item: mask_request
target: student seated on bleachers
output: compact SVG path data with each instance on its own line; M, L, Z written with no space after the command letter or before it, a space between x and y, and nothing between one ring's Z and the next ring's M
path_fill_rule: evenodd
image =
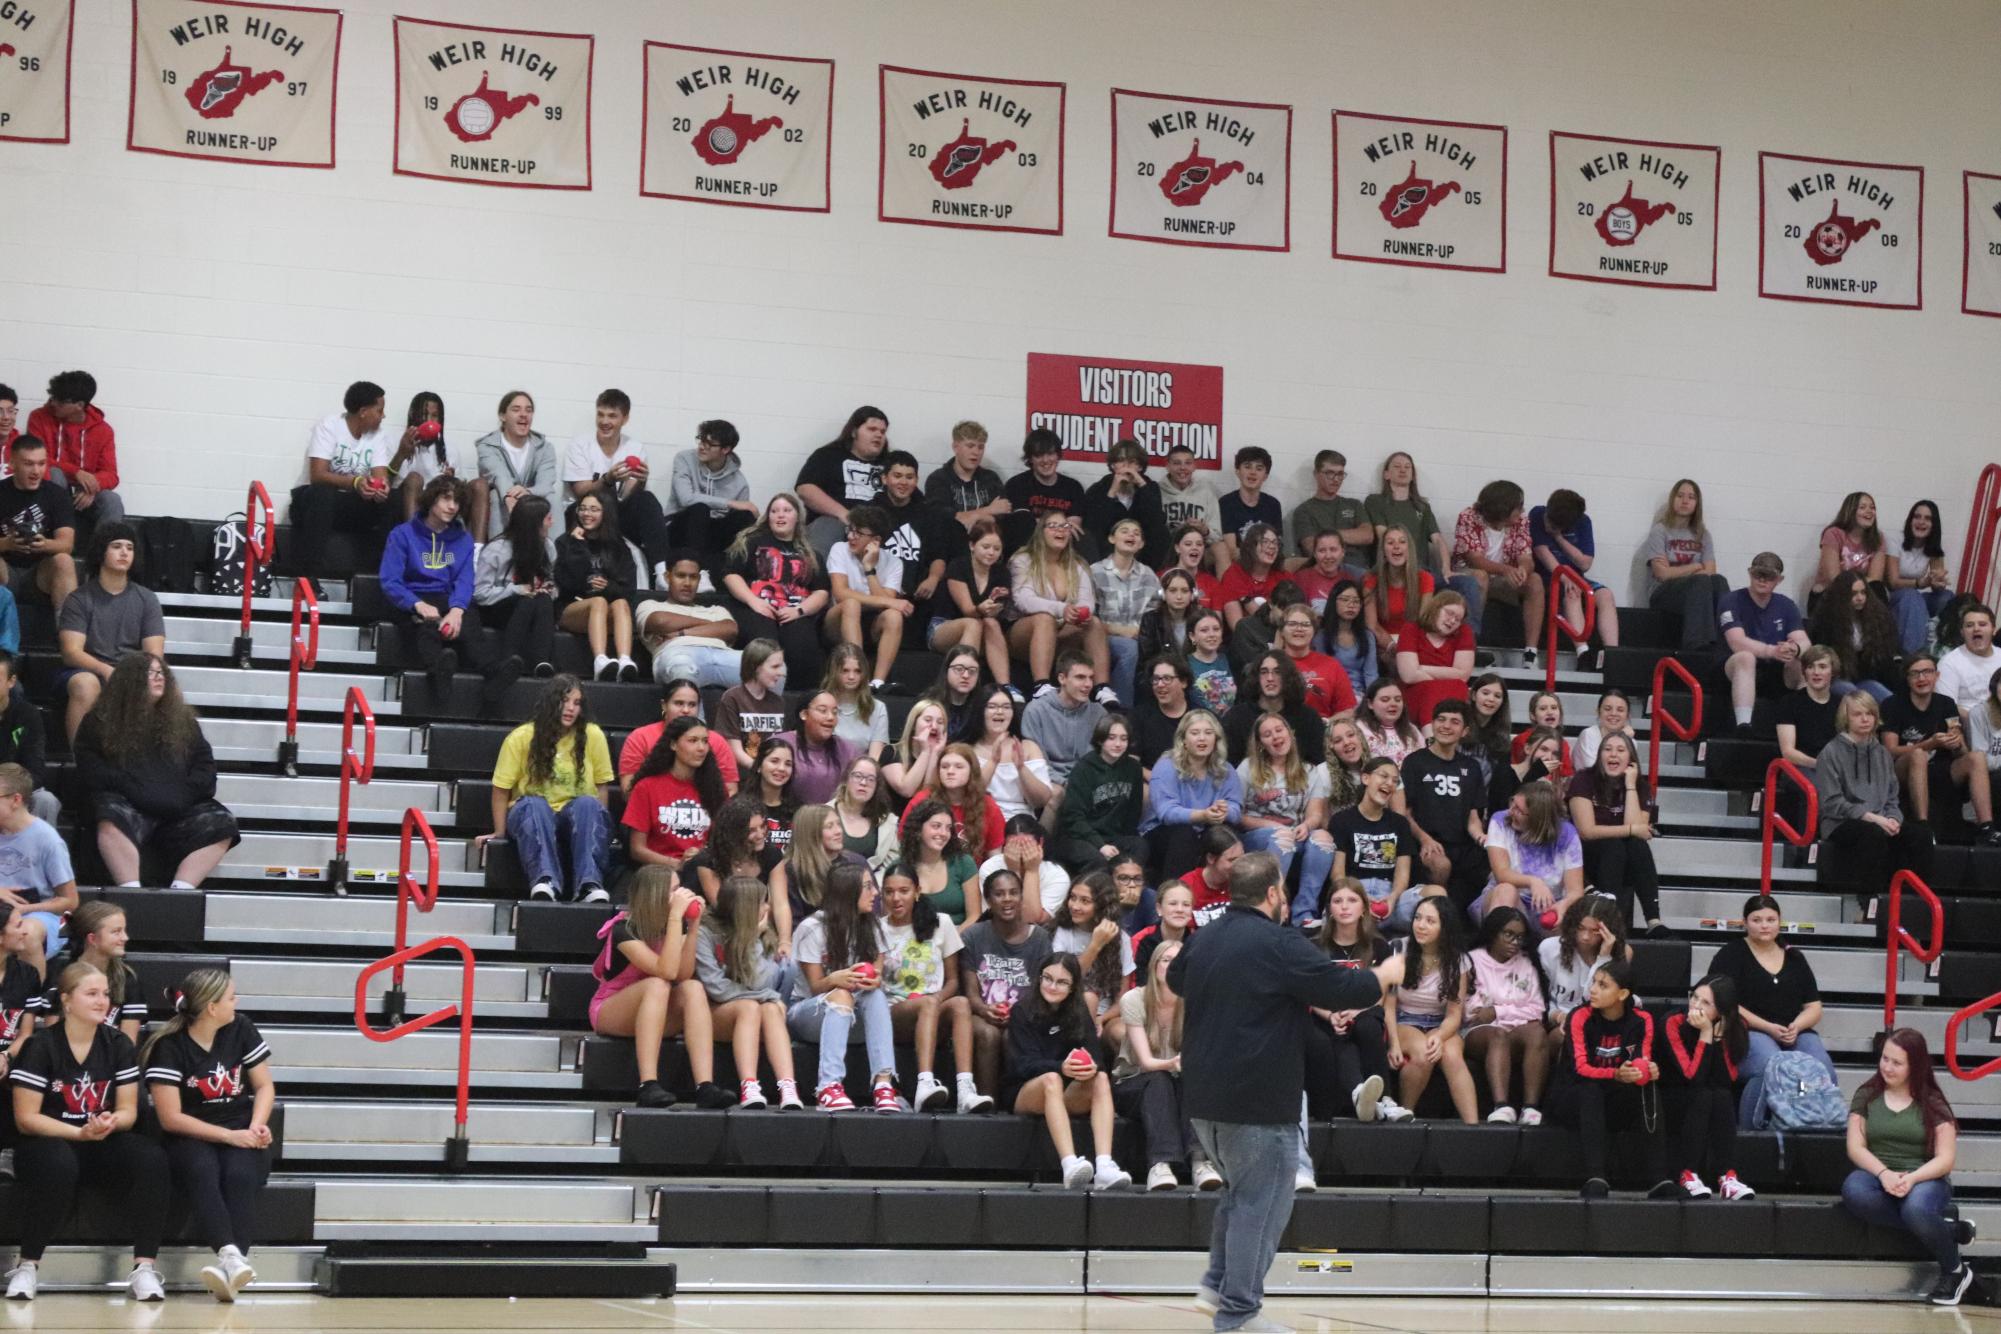
M1062 440L1053 430L1038 428L1027 433L1022 446L1023 470L1006 480L1003 493L1011 508L1001 525L1004 545L1011 555L1025 547L1046 518L1053 516L1067 524L1071 549L1084 539L1083 507L1086 493L1081 483L1061 471Z
M1723 668L1730 684L1732 710L1739 735L1749 734L1756 696L1761 690L1796 689L1800 684L1799 656L1811 646L1798 605L1776 589L1784 574L1784 563L1778 555L1767 550L1751 558L1748 586L1725 594L1720 603L1719 624L1727 654Z
M1096 1032L1108 1049L1115 1049L1122 1043L1124 1022L1118 1007L1118 997L1133 984L1137 970L1129 938L1119 925L1117 888L1106 870L1087 873L1071 884L1065 899L1052 919L1052 946L1058 951L1076 955L1083 973L1085 994Z
M1707 972L1728 977L1735 987L1742 1021L1748 1032L1746 1052L1738 1068L1745 1083L1738 1113L1740 1129L1754 1128L1762 1105L1763 1077L1768 1062L1781 1050L1800 1050L1821 1063L1831 1080L1836 1078L1835 1066L1816 1028L1824 1014L1816 977L1804 950L1779 944L1781 913L1778 901L1761 893L1746 900L1742 913L1745 935L1722 946L1711 959Z
M1880 703L1892 697L1901 650L1894 621L1886 604L1857 571L1844 571L1834 576L1809 617L1807 631L1812 642L1833 648L1841 659L1836 689L1841 695L1858 688L1869 691Z
M754 877L732 875L723 882L716 901L704 910L695 948L695 970L709 1001L715 1029L730 1040L740 1087L739 1108L762 1109L768 1105L759 1074L760 1055L772 1065L779 1097L779 1110L804 1110L795 1079L783 990L789 973L778 956L780 937L774 926L770 888Z
M1843 698L1837 712L1838 735L1821 752L1813 776L1819 799L1819 836L1822 843L1821 864L1843 866L1847 882L1865 903L1885 890L1893 874L1906 868L1926 877L1930 870L1934 839L1929 823L1906 812L1900 801L1895 759L1878 734L1881 724L1878 704L1859 690ZM1981 762L1977 776L1985 782L1985 765ZM1956 715L1949 735L1958 736Z
M486 479L478 475L477 466L462 466L464 459L455 460L444 434L445 410L441 396L431 391L420 391L412 396L406 419L408 428L422 428L434 422L438 430L434 438L425 441L416 430L407 430L389 458L391 482L401 501L401 517L405 522L421 513L419 503L424 487L437 476L456 476L464 486L465 523L474 535L488 534L488 506L490 491Z
M594 434L576 436L566 448L561 477L570 498L577 499L598 490L617 510L619 530L638 546L644 557L635 586L646 589L663 585L669 546L668 524L658 497L649 488L645 446L623 430L631 414L631 399L622 391L612 387L596 396Z
M1262 651L1245 664L1242 680L1237 685L1236 702L1220 716L1229 753L1248 758L1254 745L1256 728L1266 717L1280 717L1294 734L1302 760L1310 765L1325 753L1325 720L1309 701L1306 680L1289 654L1274 645Z
M659 1065L663 1040L678 1033L684 1038L697 1107L712 1111L736 1105L737 1098L714 1083L714 1049L712 1017L705 990L695 975L696 931L692 925L702 898L691 888L677 885L675 874L666 867L642 867L630 885L627 908L609 919L598 935L605 941L592 972L599 985L587 1009L591 1030L603 1036L633 1038L640 1082L636 1102L642 1108L671 1107L675 1099L659 1080Z
M1593 974L1587 1002L1572 1011L1565 1022L1566 1048L1552 1093L1552 1115L1560 1124L1576 1128L1585 1180L1580 1194L1587 1199L1609 1196L1606 1164L1609 1133L1619 1130L1639 1131L1652 1198L1672 1198L1679 1193L1675 1183L1665 1178L1665 1150L1655 1085L1662 1074L1656 1057L1653 1017L1633 1001L1631 966L1623 961L1609 961Z
M802 543L810 540L810 547L822 560L843 537L849 508L876 502L882 494L882 456L887 446L889 424L886 412L869 404L855 408L837 437L810 453L795 480L796 498L788 496L794 503L797 536ZM762 526L770 528L772 518L768 504ZM817 662L811 675L817 679Z
M1703 519L1701 487L1693 479L1677 479L1641 550L1646 560L1647 605L1655 610L1678 613L1682 620L1680 652L1697 654L1712 649L1717 641L1717 622L1722 598L1729 592L1727 580L1717 573L1714 537Z
M1938 673L1937 661L1922 652L1903 661L1905 690L1882 701L1881 739L1894 758L1896 773L1904 787L1913 820L1938 826L1940 816L1950 811L1955 817L1968 798L1976 813L1975 841L1984 846L2001 846L2001 831L1994 827L1991 780L1985 755L1971 748L1959 707L1952 699L1935 689Z
M1475 918L1499 906L1514 906L1524 913L1533 931L1541 933L1557 928L1562 915L1584 892L1582 844L1553 783L1543 780L1524 785L1512 798L1507 808L1489 816L1486 843L1491 875L1487 890L1474 910Z
M1108 542L1110 554L1090 567L1096 602L1096 614L1104 628L1111 660L1110 683L1122 707L1133 707L1135 676L1142 649L1140 630L1142 620L1160 598L1161 590L1157 574L1139 558L1142 529L1138 519L1127 517L1114 522Z
M1755 1192L1737 1175L1737 1113L1733 1083L1748 1053L1747 1032L1741 1016L1735 983L1724 975L1705 976L1689 992L1687 1013L1671 1015L1665 1023L1665 1052L1673 1059L1662 1066L1670 1085L1679 1123L1679 1186L1688 1197L1699 1199L1713 1195L1703 1175L1713 1173L1716 1183L1713 1194L1726 1201L1754 1198Z
M878 877L899 854L896 814L888 798L888 790L880 762L860 754L847 765L830 805L832 817L841 829L843 850L861 856Z
M620 535L616 509L600 491L580 498L573 507L574 524L556 540L557 623L568 632L585 634L593 659L592 677L599 681L637 681L641 673L631 654L634 626L632 606L641 588L641 563L635 548Z
M1314 1011L1314 1017L1326 1025L1324 1039L1318 1024L1309 1030L1308 1071L1315 1069L1312 1043L1326 1042L1338 1091L1347 1093L1354 1118L1363 1121L1379 1119L1394 1122L1412 1119L1412 1114L1385 1091L1392 1072L1388 1062L1388 1036L1385 1012L1381 1005L1350 1011ZM1341 967L1373 969L1389 958L1392 946L1378 931L1361 883L1345 876L1332 884L1318 944Z
M1819 753L1837 733L1835 718L1838 702L1831 690L1840 659L1831 647L1816 644L1800 655L1802 686L1781 698L1774 709L1775 729L1782 757L1809 775L1816 765ZM1800 816L1788 816L1797 825Z
M1607 896L1589 894L1572 904L1565 912L1555 932L1544 936L1536 948L1549 997L1546 1026L1553 1051L1561 1047L1565 1037L1564 1024L1571 1011L1588 1002L1592 977L1607 963L1614 960L1631 960L1633 952L1627 941L1627 923L1614 900Z
M839 705L833 693L822 689L808 697L801 706L795 728L772 738L790 747L793 753L793 770L786 790L795 803L824 803L830 800L848 763L863 750L838 737Z
M29 806L34 781L20 764L0 764L0 892L7 892L17 907L25 908L26 930L33 946L45 959L55 957L64 945L63 917L78 907L80 900L67 846L53 826L35 816Z
M769 500L759 522L739 534L728 550L723 578L742 641L772 640L782 648L789 671L801 685L818 680L824 667L820 625L832 597L823 563L803 532L803 508L798 497L780 492Z
M748 875L770 883L786 852L771 836L765 807L754 792L744 792L726 802L713 816L705 846L682 860L680 879L709 903L714 903L723 882L731 876ZM774 917L782 933L797 925L790 917L784 897L774 903ZM787 823L788 847L791 827Z
M291 491L292 567L315 582L330 538L335 531L367 536L385 532L401 517L396 507L388 505L390 462L404 442L414 442L416 427L407 428L399 439L384 427L385 393L380 385L359 380L346 389L342 410L322 419L312 430L306 455L306 480Z
M121 521L126 509L116 489L119 481L115 435L112 426L94 402L98 389L97 380L87 371L77 370L56 373L48 382L48 401L29 415L25 432L43 441L49 449L52 478L71 492L81 537L87 538L93 526Z
M1222 1187L1222 1178L1197 1141L1183 1105L1179 1050L1183 1025L1179 999L1165 981L1165 970L1183 946L1175 941L1157 949L1148 967L1144 984L1127 991L1118 1002L1124 1024L1123 1038L1113 1072L1113 1103L1123 1116L1141 1121L1145 1136L1148 1190L1173 1190L1179 1185L1174 1169L1176 1163L1188 1164L1197 1189L1214 1190Z
M1064 510L1049 509L1042 514L1022 550L1012 557L1009 566L1012 617L1008 643L1013 654L1030 662L1036 701L1056 691L1061 658L1081 653L1102 685L1097 689L1097 703L1114 704L1118 698L1109 683L1110 655L1105 628L1096 615L1096 593L1090 569L1076 548L1075 527Z
M739 683L741 653L735 645L740 632L732 613L722 603L704 604L697 601L704 565L694 550L678 550L667 556L664 596L639 601L634 613L640 637L652 658L654 681L663 684L684 677L692 680L700 687L730 687Z
M866 858L845 848L841 825L830 805L808 803L799 807L793 817L793 835L784 860L765 877L771 887L774 923L782 939L789 940L791 931L819 908L825 896L828 879L834 867L845 864L867 867Z
M40 708L28 699L24 690L18 689L18 662L12 650L0 649L0 764L13 763L26 769L35 785L29 804L31 811L38 817L53 824L61 812L61 801L44 786L47 771L45 725Z
M935 507L950 514L966 531L969 544L974 530L982 521L996 526L1012 507L1002 495L1003 481L995 470L982 466L989 437L986 428L976 421L962 420L953 426L950 439L951 461L932 472L924 481L924 496Z
M142 851L150 848L175 867L170 888L196 889L240 839L235 818L218 799L215 759L194 710L185 703L165 659L150 653L127 653L113 671L101 697L79 727L74 745L78 779L94 808L97 845L112 879L122 887L139 887Z
M502 536L486 542L479 550L475 563L474 597L484 622L500 631L502 658L514 657L531 666L535 676L546 679L555 675L555 543L549 535L555 519L546 499L530 495L515 503Z
M379 568L383 596L406 618L396 627L406 650L428 676L433 695L443 695L463 658L467 666L485 676L481 700L486 711L494 711L527 667L523 658L514 654L496 660L481 635L481 617L474 603L474 539L459 519L464 487L455 477L439 476L426 485L419 497L419 514L390 532Z
M1417 840L1415 870L1420 880L1444 886L1456 908L1463 912L1471 907L1488 884L1491 867L1484 845L1487 828L1486 784L1477 760L1463 744L1470 706L1463 700L1449 699L1437 703L1429 745L1407 757L1400 768L1410 823Z
M0 484L0 557L5 559L0 575L15 591L16 601L33 591L59 609L77 585L76 546L76 522L68 487L51 475L48 447L32 433L17 436L8 448L11 473Z
M164 620L157 596L130 578L136 550L136 532L129 523L105 523L93 537L90 563L95 572L78 586L58 612L58 639L64 665L56 675L57 693L66 699L66 732L73 740L83 716L91 709L119 661L134 651L163 657L165 650Z
M1464 1040L1467 1062L1483 1069L1494 1106L1487 1119L1489 1123L1541 1125L1540 1107L1550 1051L1544 1036L1543 1017L1550 1005L1536 956L1529 948L1531 936L1526 919L1514 908L1498 908L1481 922L1477 943L1467 956L1472 979L1464 1010ZM1518 1116L1512 1093L1513 1069L1521 1063L1523 1094Z
M1022 1000L1051 949L1049 929L1025 918L1025 898L1021 878L1009 869L990 873L979 889L985 912L982 918L959 931L965 948L960 952L961 988L972 1014L977 1085L981 1090L998 1093L1005 1033L1012 1007Z
M630 794L638 772L669 725L679 718L701 718L701 692L694 681L686 679L669 679L661 685L661 720L640 727L628 734L621 747L617 762L618 780L622 792ZM708 727L711 755L722 778L725 799L735 796L740 786L740 770L730 748L715 726Z
M1340 565L1357 576L1367 568L1375 535L1363 500L1340 494L1347 475L1347 458L1338 451L1327 449L1316 452L1313 462L1314 494L1294 507L1286 519L1289 539L1288 564L1299 568L1301 573L1320 564L1321 536L1331 533L1338 539ZM1314 596L1309 587L1309 598L1320 613L1325 594Z
M1150 572L1168 557L1168 532L1159 489L1147 476L1148 457L1145 447L1130 438L1117 441L1106 454L1107 474L1087 489L1082 510L1084 530L1100 551L1112 551L1112 536L1118 523L1128 518L1140 525L1140 540L1135 552Z
M712 819L727 799L708 730L699 718L687 717L668 722L636 773L624 809L622 824L629 830L628 855L634 866L657 864L680 870L684 859L706 844Z
M1631 912L1636 897L1650 937L1665 937L1669 932L1661 917L1657 870L1651 846L1658 809L1640 792L1644 784L1635 741L1623 732L1612 732L1601 745L1593 765L1574 776L1566 788L1567 807L1582 844L1586 878L1597 892L1614 898L1629 921L1640 921Z
M1421 569L1413 538L1407 530L1397 527L1386 530L1377 542L1374 569L1363 581L1365 623L1374 641L1375 661L1388 669L1394 666L1397 645L1404 627L1436 589L1431 573Z
M1544 623L1544 587L1536 572L1521 486L1509 480L1494 480L1482 488L1475 503L1462 510L1456 518L1449 585L1466 600L1468 621L1477 637L1482 632L1484 608L1490 599L1518 605L1529 645L1533 650Z
M1023 1116L1042 1115L1057 1152L1062 1183L1066 1189L1112 1189L1131 1185L1131 1178L1112 1157L1115 1106L1101 1042L1087 1005L1083 973L1074 954L1055 952L1043 960L1034 981L1010 1013L1006 1033L1006 1073L999 1100L1001 1106ZM1076 1154L1071 1121L1076 1114L1089 1114L1096 1163Z
M893 1028L881 973L885 952L875 908L876 885L867 868L845 863L831 871L819 910L795 927L791 952L797 968L795 996L788 1015L791 1033L801 1041L818 1043L817 1104L822 1111L849 1111L855 1108L844 1088L850 1032L858 1021L862 1029L871 1077L873 1110L889 1114L906 1109L897 1096Z
M1126 852L1144 851L1136 832L1144 812L1146 772L1131 751L1131 727L1125 715L1105 714L1093 728L1091 752L1075 763L1058 806L1056 860L1081 869ZM1151 671L1164 672L1167 665L1156 659Z
M1928 646L1932 623L1954 599L1942 542L1942 527L1936 503L1923 498L1913 504L1904 523L1899 544L1888 553L1883 573L1892 612L1897 622L1900 646L1905 653L1914 653Z
M736 455L740 436L732 422L713 418L697 425L695 448L676 453L671 466L669 498L663 509L668 517L668 539L677 548L720 555L739 533L756 522L758 511Z
M1980 757L1989 771L1990 789L1995 784L1994 773L2001 768L2001 668L1990 678L1987 698L1967 713L1969 743L1974 753ZM6 716L0 713L0 729L6 725Z
M1404 450L1390 454L1382 467L1380 489L1365 499L1365 512L1373 528L1376 542L1380 545L1392 528L1400 528L1410 537L1415 563L1441 579L1449 567L1450 551L1430 504L1420 492L1414 458Z
M530 721L515 728L503 742L492 782L492 833L479 836L479 842L501 835L509 838L530 881L530 899L608 902L604 869L609 852L608 790L615 777L604 732L590 720L587 701L578 678L565 674L552 679L539 698Z
M1588 577L1596 554L1591 520L1583 497L1574 491L1561 488L1551 493L1547 505L1534 507L1528 515L1534 558L1546 579L1553 585L1555 569L1566 566L1585 577L1595 609L1595 635L1605 650L1619 645L1619 630L1616 600L1610 588ZM1564 619L1574 625L1582 624L1583 612L1582 597L1574 584L1566 582L1559 595L1553 588L1548 596L1561 598ZM1588 649L1580 649L1580 664L1591 657ZM1595 661L1602 666L1602 651Z
M822 630L829 642L857 647L873 641L875 649L873 689L884 689L905 636L906 625L918 615L918 603L903 592L906 575L902 558L889 546L890 521L879 505L857 505L848 511L845 536L828 554L828 575L833 603Z
M8 1277L7 1297L32 1300L37 1293L38 1267L51 1240L66 1223L78 1184L107 1186L120 1197L119 1224L131 1238L135 1264L128 1280L130 1298L142 1302L164 1301L164 1286L155 1265L166 1220L170 1186L170 1165L158 1143L137 1131L140 1060L131 1040L107 1024L110 1003L105 976L94 967L79 963L66 968L57 984L62 1018L30 1039L9 1072L18 1142L14 1158L22 1196L20 1260Z
M1173 748L1154 765L1148 792L1147 809L1138 832L1148 837L1162 878L1173 878L1201 864L1204 832L1224 826L1235 830L1242 820L1243 785L1236 769L1230 765L1221 723L1207 710L1190 710L1177 728Z
M918 1111L943 1111L955 1099L934 1073L940 1024L949 1025L956 1070L956 1102L959 1113L991 1112L994 1100L978 1092L973 1073L974 1057L970 1008L960 989L961 971L955 957L964 949L957 928L923 897L909 868L899 863L887 868L882 879L884 957L882 975L896 1035L914 1040L917 1074L911 1105Z
M1995 613L1981 603L1969 603L1959 612L1958 643L1939 662L1939 690L1966 711L1985 699L1992 673L2001 667L2001 653L1995 649Z
M1409 937L1398 945L1403 961L1402 981L1384 1000L1391 1036L1387 1062L1399 1075L1401 1105L1415 1111L1435 1069L1443 1068L1454 1109L1464 1125L1478 1122L1476 1088L1467 1063L1462 1029L1465 1023L1466 1000L1473 978L1457 922L1460 915L1443 896L1421 899L1411 918Z
M486 480L493 500L489 503L489 538L502 531L514 505L528 494L540 495L555 512L562 513L564 503L560 460L555 445L533 427L535 403L527 391L515 390L505 393L499 403L497 428L477 440L475 446L479 475Z
M191 971L176 990L174 1014L142 1049L140 1063L158 1118L177 1193L190 1203L201 1241L216 1253L216 1262L201 1269L201 1282L221 1302L231 1302L257 1277L247 1258L255 1238L257 1204L269 1172L272 1137L268 1122L277 1096L269 1065L271 1050L254 1025L238 1011L236 989L226 969L209 967Z
M867 661L860 648L852 644L839 644L829 654L826 672L819 689L833 694L836 700L839 718L835 734L854 747L858 753L878 758L888 746L888 707L874 696L867 675Z
M106 1021L136 1044L149 1014L137 974L125 961L130 943L125 911L110 899L93 899L72 912L66 927L69 947L64 957L51 965L54 972L78 962L90 964L106 976L111 1005ZM52 988L42 998L38 1011L44 1019L58 1014L59 1004Z

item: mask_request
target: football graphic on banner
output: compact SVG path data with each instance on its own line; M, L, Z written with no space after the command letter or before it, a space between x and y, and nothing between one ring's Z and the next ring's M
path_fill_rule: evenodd
M1334 144L1333 253L1337 258L1500 273L1506 268L1506 224L1507 132L1504 126L1416 119L1337 110L1333 114Z
M1963 176L1964 236L1962 309L1965 313L2001 317L2001 175L1966 171Z
M1112 175L1110 235L1131 239L1226 248L1289 250L1289 172L1292 110L1289 106L1182 97L1116 89L1112 91Z
M1162 461L1173 446L1186 445L1194 452L1198 469L1218 469L1221 459L1223 368L1219 366L1032 353L1027 358L1027 429L1051 429L1063 440L1063 458L1101 461L1119 439L1133 438L1146 447L1150 460Z
M1008 80L938 73L885 65L880 68L880 114L879 217L884 221L1059 234L1063 225L1063 146L1065 87L1062 83Z
M1760 154L1760 295L1769 298L1917 310L1922 306L1921 282L1923 167L1866 163L1764 152Z
M134 0L128 148L135 151L285 166L331 168L335 163L335 113L342 16L339 11L223 0Z
M397 174L520 188L591 189L590 128L594 41L590 36L479 27L399 17L394 20L396 53L396 120L394 169Z
M0 9L0 141L67 143L69 139L69 97L73 20L71 0L16 0Z
M646 43L641 195L753 207L822 212L828 211L834 61L734 52L652 42Z
M1551 136L1551 277L1715 291L1720 148L1552 131Z

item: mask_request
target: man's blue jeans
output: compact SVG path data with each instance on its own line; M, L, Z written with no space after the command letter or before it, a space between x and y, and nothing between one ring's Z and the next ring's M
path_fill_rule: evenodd
M1235 1330L1257 1314L1262 1307L1264 1282L1293 1209L1299 1152L1297 1124L1247 1124L1197 1119L1191 1122L1200 1146L1222 1175L1225 1183L1213 1220L1210 1261L1202 1283L1221 1297L1212 1327L1217 1331Z

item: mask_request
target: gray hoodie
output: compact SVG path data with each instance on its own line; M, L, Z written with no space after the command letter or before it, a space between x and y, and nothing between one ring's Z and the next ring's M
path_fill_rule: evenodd
M696 945L696 974L711 1004L718 1005L741 999L762 1003L782 1000L778 989L783 983L783 970L777 962L761 951L757 979L761 986L746 987L728 976L720 957L725 945L724 937L705 915L700 925Z
M560 478L561 464L556 447L538 432L530 432L525 462L517 473L512 450L506 445L504 435L497 428L476 442L477 464L480 476L488 480L493 493L489 511L489 539L504 531L507 513L504 495L513 486L522 485L547 500L560 526L565 506Z
M1815 759L1814 782L1818 793L1820 818L1823 834L1834 824L1874 814L1902 821L1894 759L1879 740L1856 743L1843 734L1830 741Z
M1022 713L1022 735L1042 747L1053 782L1066 782L1075 763L1091 751L1091 736L1098 722L1105 714L1104 707L1092 700L1073 708L1064 703L1061 692L1057 691L1032 700Z
M700 463L696 449L677 452L672 463L669 501L663 508L670 515L697 503L707 504L712 510L726 509L731 501L748 501L751 497L750 489L734 451L728 452L721 471L711 471Z
M484 543L475 564L474 602L482 606L495 605L519 594L518 586L513 582L513 543L505 537ZM553 540L544 538L552 579L556 547Z

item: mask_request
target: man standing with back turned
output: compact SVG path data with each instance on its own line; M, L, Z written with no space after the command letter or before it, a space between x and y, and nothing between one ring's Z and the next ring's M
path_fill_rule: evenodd
M1277 858L1266 852L1239 857L1230 874L1228 910L1196 934L1169 966L1167 982L1184 1002L1185 1026L1182 1054L1186 1110L1200 1143L1227 1182L1214 1217L1209 1267L1197 1291L1196 1306L1212 1314L1215 1331L1291 1334L1289 1328L1261 1316L1264 1282L1293 1207L1309 1007L1334 1011L1371 1007L1402 978L1403 958L1394 958L1370 972L1339 966L1285 923L1289 906Z

